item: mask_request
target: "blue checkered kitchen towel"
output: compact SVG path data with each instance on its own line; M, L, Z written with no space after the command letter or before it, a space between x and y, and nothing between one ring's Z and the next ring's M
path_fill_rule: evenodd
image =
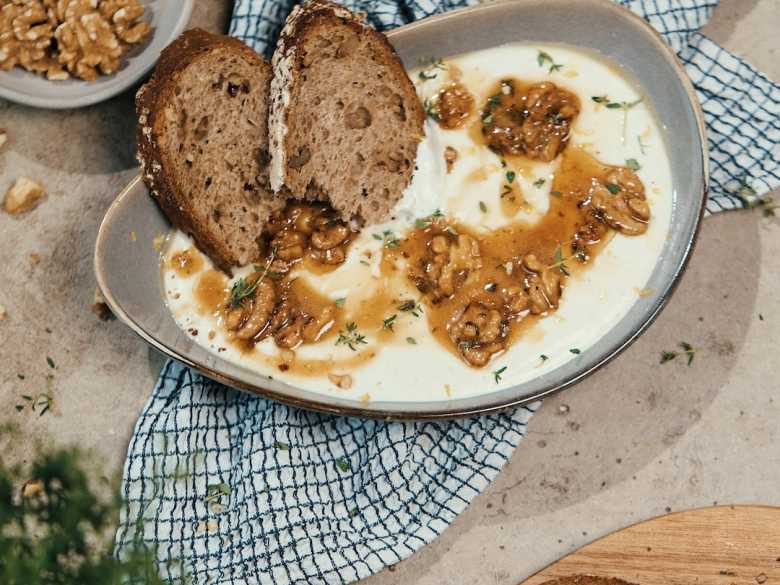
M450 422L392 423L311 413L240 393L208 380L175 362L168 362L134 432L124 472L125 507L117 540L119 554L138 535L155 549L162 573L174 583L185 573L193 584L228 585L353 582L405 558L435 538L498 473L524 435L527 422L539 404L492 416ZM698 91L708 124L711 171L710 212L737 208L780 184L780 87L697 32L718 2L714 0L628 0L620 2L648 19L678 52ZM269 57L280 27L294 3L289 0L237 0L230 32ZM375 28L387 29L468 3L472 0L349 0L349 7L366 12Z

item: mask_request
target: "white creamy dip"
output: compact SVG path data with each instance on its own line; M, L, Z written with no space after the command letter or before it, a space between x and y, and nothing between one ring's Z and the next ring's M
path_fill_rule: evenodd
M528 381L582 355L626 314L639 295L657 294L644 288L661 253L668 231L675 195L664 137L650 106L644 100L628 108L610 107L592 100L592 96L608 96L609 102L630 104L643 97L642 90L615 65L596 55L570 46L513 44L455 57L444 62L449 69L426 69L435 78L422 80L417 71L410 72L421 99L430 99L460 71L460 83L472 92L478 110L502 78L516 78L528 83L550 81L578 95L581 106L567 149L581 148L604 164L625 166L627 160L636 159L652 215L647 232L632 238L617 233L587 268L567 279L558 310L535 323L485 368L470 367L430 335L426 318L398 312L391 340L376 341L380 332L358 326L367 341L359 350L376 349L376 357L356 366L333 368L333 374L349 374L353 382L350 389L338 388L325 374L313 377L282 371L263 356L278 356L280 350L269 337L245 353L229 342L216 314L199 315L193 290L201 273L214 267L204 255L201 271L185 278L163 262L163 280L167 303L177 323L199 343L225 359L312 391L364 400L419 401L446 400L494 391ZM297 275L326 297L339 301L340 309L349 313L379 293L392 293L395 298L421 298L404 273L383 277L379 267L383 241L374 237L388 231L400 238L413 227L414 221L437 211L479 232L496 229L512 221L537 222L549 208L551 185L561 157L549 163L527 161L515 177L529 206L510 221L500 210L500 193L505 174L499 157L474 139L468 127L447 131L429 119L426 123L426 136L420 145L413 180L396 209L392 220L382 225L366 227L351 244L346 262L331 272L315 275L298 270ZM336 345L332 337L317 343L302 345L295 350L297 359L348 360L356 355L346 344ZM175 230L164 251L165 258L194 246L190 238ZM459 159L448 174L442 154L447 146L457 149ZM236 271L234 279L252 272L252 266ZM540 50L553 58L540 64ZM499 380L492 373L504 367ZM551 63L563 65L550 73Z

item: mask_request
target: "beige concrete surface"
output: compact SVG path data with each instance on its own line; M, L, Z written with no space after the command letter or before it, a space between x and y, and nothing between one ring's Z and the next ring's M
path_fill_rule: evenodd
M512 584L598 536L664 512L720 503L758 503L780 505L780 374L780 294L780 221L749 210L706 219L690 266L669 306L646 334L617 360L572 390L548 400L530 424L529 434L498 479L436 541L408 560L365 581L373 585ZM100 322L90 311L95 283L92 268L92 245L103 213L121 187L134 175L132 106L129 92L104 104L77 111L45 112L0 101L0 127L9 130L10 141L0 153L0 194L21 174L43 181L48 196L36 211L17 219L0 214L0 300L9 315L0 325L0 422L17 422L23 431L14 454L23 457L34 441L73 443L89 449L113 472L120 469L133 425L152 388L161 359L118 322ZM762 68L771 78L780 79L779 46L780 0L723 0L705 33ZM53 374L54 409L44 416L14 409L21 395L46 391L46 374ZM229 8L224 0L199 0L192 22L216 30L224 26ZM659 365L659 354L683 340L698 348L691 367L679 360ZM30 254L41 255L38 265L30 261ZM45 356L51 356L56 368L48 367Z

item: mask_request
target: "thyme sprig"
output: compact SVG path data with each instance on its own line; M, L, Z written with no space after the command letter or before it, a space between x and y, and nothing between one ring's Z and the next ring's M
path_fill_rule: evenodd
M353 351L357 351L356 345L367 344L366 336L358 332L356 322L348 322L346 325L346 330L339 330L337 339L335 345L345 345Z

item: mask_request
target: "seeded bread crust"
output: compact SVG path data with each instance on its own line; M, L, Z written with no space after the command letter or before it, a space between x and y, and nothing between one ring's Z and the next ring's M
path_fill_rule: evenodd
M162 140L165 129L165 109L173 103L174 92L181 91L176 82L190 67L195 67L214 51L220 50L225 54L241 59L257 69L257 79L266 79L266 84L262 90L266 95L271 73L269 65L256 53L238 40L225 36L214 35L199 29L193 29L185 32L162 52L154 73L150 80L138 90L136 97L138 160L141 166L142 176L151 194L174 225L192 236L199 248L204 252L224 271L230 272L232 267L246 264L257 258L261 252L256 234L232 235L228 238L212 229L204 219L204 210L196 208L200 202L186 193L193 185L181 185L169 170L172 166L171 158L183 154L166 151ZM267 183L267 141L258 147L265 153L265 157L258 157L256 168L245 169L246 173L254 173L259 181L251 186L257 200L249 211L263 224L271 213L283 206L283 200L274 196ZM236 253L238 237L242 239L240 244L247 252ZM264 130L266 126L265 111L261 119L257 120ZM214 174L219 173L220 169L214 168ZM267 131L260 134L267 138Z
M400 60L384 35L363 22L363 16L326 0L311 0L294 8L282 30L272 61L274 75L271 84L269 126L269 139L271 159L270 181L273 191L297 198L327 200L347 220L357 219L366 223L376 223L386 220L411 180L418 142L423 138L424 110ZM312 176L304 182L295 166L296 158L292 135L299 131L308 131L308 124L292 114L292 110L301 102L301 86L305 79L304 55L312 51L311 38L315 31L331 31L334 35L346 26L357 33L360 43L371 43L379 49L375 70L358 72L356 77L373 75L381 70L385 73L386 82L398 99L403 118L395 126L400 138L388 140L388 148L395 148L390 163L397 177L385 183L390 189L371 185L361 193L355 194L355 188L326 187L324 177L331 171L320 161L307 173ZM381 170L378 175L371 154L367 152L364 170L381 183ZM373 127L366 132L381 133L388 128ZM305 104L313 111L317 112L318 104ZM323 148L321 143L310 147L312 151ZM327 132L342 131L337 127L330 127Z

